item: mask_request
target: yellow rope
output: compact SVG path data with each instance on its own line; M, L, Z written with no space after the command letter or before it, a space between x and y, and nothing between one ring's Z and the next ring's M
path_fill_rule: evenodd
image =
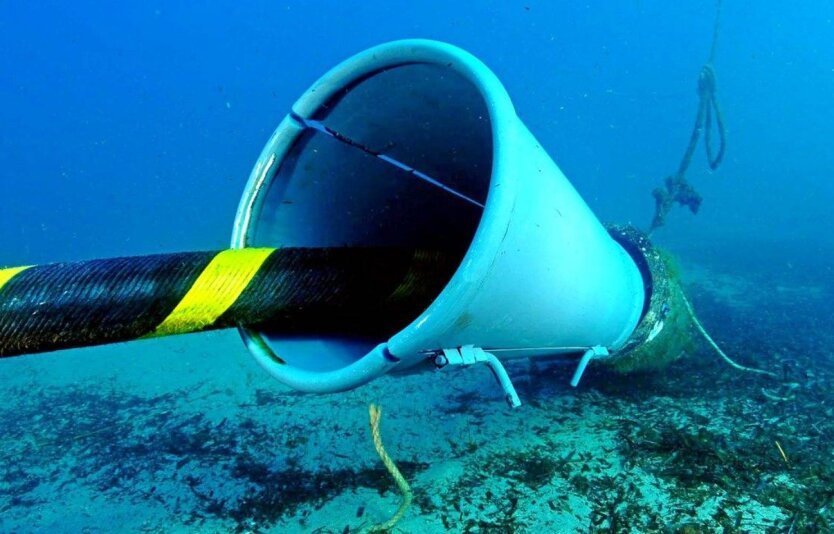
M402 501L398 510L389 520L383 523L371 526L365 531L366 533L385 532L390 531L404 515L411 503L413 496L411 488L393 461L385 450L381 439L379 426L381 415L381 407L374 404L369 405L370 426L375 449L382 461L388 471L394 479L402 495Z

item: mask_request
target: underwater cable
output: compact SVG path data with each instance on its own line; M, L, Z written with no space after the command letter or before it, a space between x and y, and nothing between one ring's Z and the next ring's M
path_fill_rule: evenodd
M454 256L441 251L404 247L341 247L319 248L250 248L103 259L0 269L0 358L9 356L240 326L264 325L285 332L332 332L344 330L369 334L395 331L399 324L419 314L442 288L456 268Z

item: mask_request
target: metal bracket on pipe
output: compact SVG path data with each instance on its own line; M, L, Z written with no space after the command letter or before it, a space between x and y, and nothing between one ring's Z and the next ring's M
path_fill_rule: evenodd
M570 383L572 387L577 387L582 376L587 366L592 359L596 357L608 357L610 354L607 348L600 346L595 346L588 349L583 355L579 363Z
M448 365L454 365L467 366L479 363L485 363L490 369L505 393L507 402L512 408L516 408L520 406L521 402L511 381L505 369L499 360L492 354L472 345L467 345L457 348L443 349L442 353L435 356L434 363L438 368L442 368Z

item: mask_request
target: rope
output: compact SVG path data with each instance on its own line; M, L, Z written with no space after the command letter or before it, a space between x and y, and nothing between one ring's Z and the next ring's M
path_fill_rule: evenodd
M655 213L648 233L650 234L657 228L664 225L666 217L675 203L688 207L694 215L698 212L702 199L692 185L687 182L685 176L703 131L707 162L711 170L716 170L723 161L726 148L726 131L723 118L716 94L716 76L712 64L716 51L720 26L721 0L718 1L711 48L708 60L702 67L699 75L697 91L699 102L695 121L688 144L676 173L666 178L662 188L656 188L652 193L655 199ZM713 121L718 132L718 150L714 152L712 135Z
M714 23L713 32L713 36L708 63L712 63L715 57L717 47L720 25L720 17L722 5L722 0L717 0L716 5L716 15Z
M402 495L402 501L397 511L390 519L383 523L371 526L364 532L368 533L386 532L392 529L404 515L411 503L413 498L412 491L408 483L385 450L381 439L379 426L381 417L381 407L374 404L369 404L369 410L370 424L372 436L375 448L384 465L395 481Z
M721 349L706 331L698 319L690 303L681 289L679 289L682 300L695 326L705 339L725 362L734 368L741 371L756 373L778 378L777 374L773 372L744 366L735 362Z
M418 316L441 290L456 268L457 253L391 247L333 248L255 248L118 258L0 269L0 357L238 326L265 327L278 333L330 333L351 332L357 335L387 336Z

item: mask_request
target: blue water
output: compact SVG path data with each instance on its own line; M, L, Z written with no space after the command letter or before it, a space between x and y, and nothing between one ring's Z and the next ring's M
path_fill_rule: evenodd
M714 2L639 0L628 2L335 2L2 2L0 11L0 266L176 251L221 249L228 245L236 207L252 165L269 135L298 96L326 70L355 52L389 40L416 36L447 41L470 51L490 67L504 83L519 114L601 220L647 226L653 213L652 189L677 168L695 117L697 74L709 55L715 12ZM698 216L677 208L654 240L678 253L704 322L739 353L754 345L769 366L802 356L827 369L834 329L831 318L834 202L834 6L826 3L743 2L724 0L715 61L718 95L728 130L727 156L718 171L709 171L700 145L687 176L705 198ZM164 425L162 414L193 402L190 386L209 383L244 406L254 391L271 391L272 383L249 360L232 332L196 340L154 341L149 349L103 348L0 362L0 390L5 391L3 421L12 421L16 412L32 417L55 401L71 419L74 405L101 401L80 396L76 386L110 383L114 391L144 399L159 393L176 396L159 404L137 405L157 424ZM175 506L160 506L150 493L131 493L122 486L86 482L96 470L79 473L68 467L91 457L53 451L39 463L24 426L8 432L4 448L31 458L24 480L36 480L39 489L6 481L0 485L0 531L21 532L139 531L145 523L151 531L201 530L312 531L323 525L298 523L294 509L256 525L239 514L228 524L199 500ZM552 527L530 521L500 526L475 506L445 528L426 504L402 531L530 531ZM287 392L302 436L319 422L308 410L328 410ZM364 397L352 397L357 441L348 448L367 446L362 461L374 466L373 452L364 435ZM629 396L599 385L618 380L607 375L592 382L609 402L629 404ZM834 432L823 429L814 442L821 461L831 458ZM338 524L326 524L332 533L361 522L351 500ZM535 390L541 405L575 396L571 389ZM304 454L325 462L334 446L322 436ZM776 409L780 413L803 413L825 404L825 396L807 396L808 405ZM155 469L138 462L135 484L153 486ZM618 527L581 515L576 532ZM786 532L797 516L787 511L766 527ZM429 451L401 453L414 462L440 463ZM64 482L85 492L81 504L66 500ZM251 412L251 420L280 434L282 425ZM490 382L475 384L491 402L501 404ZM800 511L830 507L831 502L796 502ZM167 489L173 495L189 485L174 475ZM761 400L757 381L740 395ZM222 380L202 366L207 359L226 375ZM453 441L463 432L452 423L443 429ZM0 459L0 470L11 470L15 454ZM718 526L700 517L692 520L709 531ZM113 414L137 404L113 402ZM403 406L401 429L427 422L409 423ZM322 522L339 518L339 503ZM61 508L74 516L71 522L59 520ZM224 488L222 473L207 483ZM757 530L753 519L734 528ZM418 398L424 382L409 382ZM396 509L396 494L387 490L391 510ZM214 424L224 418L219 399ZM716 358L703 347L699 359ZM383 396L391 384L370 392ZM233 457L246 444L223 453Z

